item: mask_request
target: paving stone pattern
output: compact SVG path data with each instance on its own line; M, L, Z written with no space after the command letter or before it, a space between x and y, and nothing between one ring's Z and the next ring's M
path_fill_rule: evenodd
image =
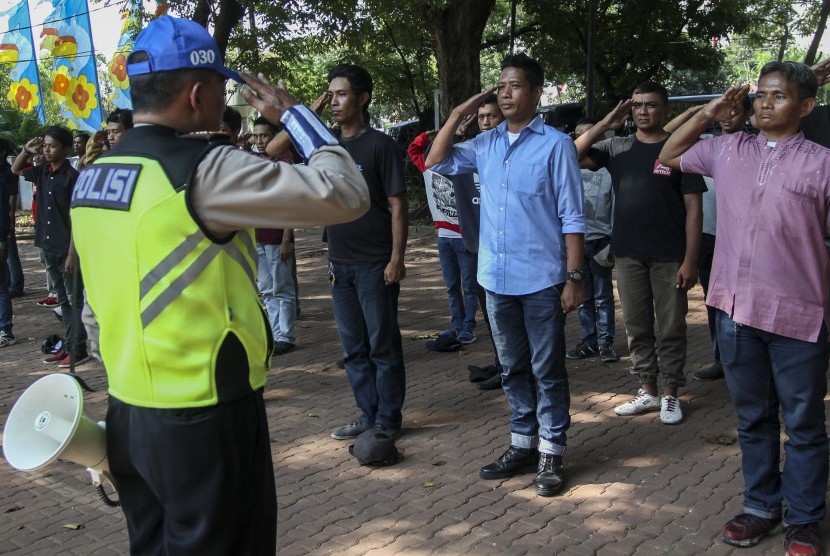
M448 328L448 309L432 228L412 227L407 255L407 276L401 291L400 314L408 381L403 434L396 443L405 457L398 465L386 468L361 467L348 453L349 443L332 439L329 431L359 416L344 372L335 365L341 354L329 298L324 248L318 229L298 232L297 246L302 317L297 323L297 350L273 360L266 396L279 505L278 544L283 555L508 554L628 555L783 554L783 536L767 539L753 549L734 549L719 541L721 526L740 510L741 479L739 450L735 442L735 419L724 382L690 382L681 392L685 421L676 427L660 424L657 412L631 418L616 417L611 409L637 391L637 379L630 374L620 309L617 313L619 363L603 364L597 358L568 362L572 401L572 423L566 458L568 486L562 495L548 499L535 495L532 474L501 481L481 481L477 470L501 455L509 442L508 407L502 391L479 392L468 381L467 364L490 364L493 354L484 324L479 318L478 341L458 353L436 353L425 350L425 336ZM4 462L0 463L0 554L123 554L129 551L122 512L102 505L80 466L59 462L33 473L15 472ZM43 274L30 240L20 242L27 275L26 296L14 300L16 344L0 351L0 426L21 392L39 377L58 370L41 362L40 344L45 337L62 329L49 310L34 305L43 295ZM690 292L688 374L712 361L700 286ZM88 363L77 371L97 392L85 395L86 409L95 420L104 419L106 379L100 364ZM567 330L569 349L580 339L577 318L570 315Z

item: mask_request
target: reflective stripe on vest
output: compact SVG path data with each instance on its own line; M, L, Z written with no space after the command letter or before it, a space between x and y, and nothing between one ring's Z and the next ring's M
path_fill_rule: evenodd
M157 296L141 313L142 326L145 328L189 286L194 282L215 257L223 251L243 268L251 283L255 285L254 271L248 263L237 246L232 243L223 245L212 244L191 263L182 274L170 283L168 287ZM153 288L161 281L188 256L199 248L200 242L208 240L202 231L198 231L187 238L143 277L140 283L140 298L142 303ZM257 254L248 234L238 234L252 260L257 260Z

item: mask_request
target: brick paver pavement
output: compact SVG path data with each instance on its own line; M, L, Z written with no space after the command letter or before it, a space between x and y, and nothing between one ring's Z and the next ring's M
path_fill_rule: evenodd
M536 496L531 475L488 483L478 478L478 468L498 457L509 443L508 407L501 391L481 392L468 383L466 365L490 363L491 349L483 323L478 327L479 340L458 354L426 351L424 336L445 329L449 318L432 229L413 227L407 257L408 274L402 288L400 310L408 382L403 434L397 443L405 458L396 466L377 469L360 466L348 453L348 443L329 438L332 428L355 419L357 413L345 373L335 366L341 352L331 313L324 253L318 229L298 233L299 273L302 317L297 323L298 349L273 361L266 394L279 503L278 549L285 555L324 554L370 555L411 554L544 554L603 555L782 554L783 536L767 539L753 549L733 549L718 540L722 524L740 510L741 477L734 416L723 381L704 383L692 381L680 393L686 420L680 426L663 426L655 413L631 418L615 417L611 408L633 395L638 383L628 372L628 362L569 361L573 420L566 459L568 490L553 499ZM13 471L4 461L0 466L0 553L37 554L124 554L128 549L123 515L99 502L82 467L58 462L32 474ZM48 310L36 306L43 280L33 247L26 241L21 247L27 274L27 296L14 300L16 344L0 351L0 426L21 392L37 378L56 369L41 362L40 341L61 329ZM690 293L688 374L710 363L708 331L700 287ZM78 371L98 392L85 395L87 411L96 420L104 418L106 380L100 365L89 363ZM569 347L580 339L576 317L570 316L567 331ZM627 352L618 310L618 352Z

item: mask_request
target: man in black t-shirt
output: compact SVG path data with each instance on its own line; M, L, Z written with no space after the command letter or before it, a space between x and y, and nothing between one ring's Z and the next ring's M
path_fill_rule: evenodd
M83 295L75 300L73 292L73 250L71 244L70 200L79 172L73 168L67 158L72 147L73 139L71 131L59 126L49 126L42 137L34 138L27 143L12 165L13 172L38 185L37 198L37 217L35 231L35 246L42 248L47 272L56 291L66 336L71 352L59 353L47 359L48 363L58 363L59 367L68 368L73 355L76 366L90 360L86 348L86 332L81 322L81 312L83 305ZM25 169L29 158L42 146L46 164ZM77 290L82 291L83 287L80 283ZM76 276L81 280L79 271Z
M372 94L372 78L364 68L344 63L331 69L328 75L332 118L340 125L340 143L354 159L369 187L371 205L368 212L354 222L328 226L325 231L329 249L329 275L335 319L344 352L344 365L361 415L354 422L337 428L330 435L340 440L352 439L371 428L394 439L400 433L402 418L401 411L405 394L405 374L400 330L397 319L399 283L405 276L404 253L407 239L408 213L402 152L390 137L369 127L367 110Z
M687 290L696 283L702 224L701 193L707 189L700 175L684 174L660 164L658 156L669 135L663 128L668 96L665 88L656 83L646 82L635 88L632 99L622 102L597 125L577 139L581 167L592 169L604 167L611 173L615 199L611 252L616 258L617 279L632 364L631 372L639 376L641 387L633 399L615 408L617 415L635 415L659 409L662 423L677 424L683 419L677 389L685 384ZM631 114L638 131L627 137L615 137L590 146L608 130L613 128ZM662 399L658 399L657 376L662 372L664 385ZM655 337L655 316L658 332ZM659 367L657 350L659 344Z

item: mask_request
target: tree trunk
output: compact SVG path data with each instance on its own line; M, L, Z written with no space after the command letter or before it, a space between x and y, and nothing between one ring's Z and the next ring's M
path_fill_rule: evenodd
M823 0L820 10L817 28L807 52L805 56L804 63L811 66L815 64L819 45L827 25L828 16L830 15L830 0Z
M435 40L435 49L441 98L441 114L445 119L453 108L481 90L480 63L480 48L484 29L496 0L451 0L442 9L431 5L426 10L427 23Z
M214 38L221 54L224 60L228 44L230 35L235 27L240 24L245 13L245 7L237 0L220 0L218 13L216 14L214 24Z
M235 27L240 24L245 14L246 8L237 0L220 0L215 4L210 0L197 0L193 13L192 20L207 28L212 19L214 27L213 35L223 59L226 53L230 35Z

